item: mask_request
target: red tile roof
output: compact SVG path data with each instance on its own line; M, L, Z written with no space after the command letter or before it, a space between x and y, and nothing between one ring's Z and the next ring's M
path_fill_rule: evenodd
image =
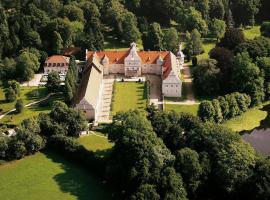
M107 56L109 60L109 64L124 64L124 62L125 58L129 55L129 51L103 51L99 52L96 52L97 55L100 60L104 58L105 54ZM168 51L139 51L138 54L140 57L142 61L142 64L156 64L157 59L158 59L160 55L163 60L169 53ZM87 55L87 59L93 58L92 57L95 52L94 51L90 51Z
M68 64L69 62L69 58L61 55L54 55L52 56L47 58L45 62L46 64L51 63L64 63Z
M162 77L164 81L169 75L172 69L172 64L171 53L168 51L139 51L138 54L142 60L142 64L156 64L158 58L160 57L164 60L163 67L163 73ZM93 58L95 52L100 60L100 61L106 56L107 56L109 60L109 64L124 64L125 57L126 58L129 54L129 50L127 51L102 51L98 52L90 51L87 54L87 60L89 60Z
M163 73L162 77L164 81L169 75L172 69L172 64L171 57L170 53L169 53L164 60L165 60L163 66Z

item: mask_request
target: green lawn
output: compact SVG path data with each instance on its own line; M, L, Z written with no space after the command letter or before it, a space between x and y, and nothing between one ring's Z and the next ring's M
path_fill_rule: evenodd
M18 98L18 99L22 99L24 102L24 104L27 104L38 100L45 97L48 93L46 88L44 87L39 87L41 88L35 87L21 87L20 95ZM0 88L0 108L3 109L3 112L6 112L10 110L14 109L14 108L16 101L14 102L9 103L5 101L5 97L4 93L3 88ZM36 93L36 95L33 95L33 93Z
M114 98L112 104L112 115L115 115L117 112L122 111L127 111L131 109L137 109L144 110L146 106L146 97L144 93L144 83L130 82L116 82L115 85Z
M90 135L85 136L81 136L78 140L80 144L81 144L87 149L95 152L97 155L102 157L108 153L113 146L113 143L109 142L108 138L105 135L98 132L92 132L94 133L90 133Z
M215 47L216 43L216 41L212 39L204 39L203 42L204 53L197 56L198 60L207 59L209 58L209 52Z
M232 130L237 132L246 131L246 130L248 131L253 129L259 126L261 121L265 119L267 116L267 111L260 110L259 108L258 108L251 109L242 115L234 118L225 122L224 124L221 124L225 127L232 129Z
M59 155L52 152L47 152L43 153L38 153L32 156L29 156L21 160L2 165L0 165L0 200L18 200L22 199L33 200L70 200L105 199L110 199L111 194L108 186L103 183L93 175L87 169L72 163L66 160Z
M182 112L189 113L195 116L197 116L197 113L199 108L199 104L193 105L177 105L165 104L165 110L167 111L171 111Z
M51 110L52 105L54 101L63 99L62 98L61 94L57 95L51 96L49 100L47 100L47 105L42 106L39 104L34 105L30 107L25 107L22 112L23 113L18 113L15 111L5 116L4 118L0 119L0 123L2 123L11 125L19 125L23 120L37 116L42 112L43 113L49 113Z
M260 26L255 26L249 29L244 30L244 34L247 39L254 39L255 37L259 37L261 35L260 30Z

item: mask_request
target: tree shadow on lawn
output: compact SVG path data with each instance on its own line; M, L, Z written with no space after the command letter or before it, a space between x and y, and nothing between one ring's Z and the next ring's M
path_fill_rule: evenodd
M64 171L63 173L59 173L52 178L56 181L60 188L64 193L68 193L77 197L78 200L102 200L111 199L112 194L111 194L109 186L96 177L90 173L90 169L85 168L75 163L71 162L67 160L62 156L57 153L52 151L47 150L43 152L46 156L49 159L56 163L60 163L61 167Z

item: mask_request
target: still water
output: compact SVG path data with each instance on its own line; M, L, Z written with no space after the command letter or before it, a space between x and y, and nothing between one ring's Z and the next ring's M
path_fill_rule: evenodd
M264 107L260 110L267 111L268 114L266 119L262 121L261 122L260 126L256 128L251 131L245 131L241 133L243 135L243 139L248 142L260 153L265 156L270 156L270 105L268 105Z

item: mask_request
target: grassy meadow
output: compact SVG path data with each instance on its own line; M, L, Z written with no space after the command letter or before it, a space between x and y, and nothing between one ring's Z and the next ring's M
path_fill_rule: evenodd
M95 200L102 199L102 200L111 199L111 195L107 185L103 183L92 174L87 169L70 162L66 160L59 155L49 151L42 153L37 153L33 156L29 156L21 160L12 162L6 164L0 165L0 199L5 200L16 200L20 199L35 200L57 200L61 199L70 200L84 200L91 199Z
M22 99L25 105L38 100L47 96L48 93L47 88L43 87L21 87L20 94L20 96L16 99ZM16 103L16 101L12 102L6 102L3 88L0 88L0 107L2 110L2 112L6 112L11 110L15 108L14 107Z

